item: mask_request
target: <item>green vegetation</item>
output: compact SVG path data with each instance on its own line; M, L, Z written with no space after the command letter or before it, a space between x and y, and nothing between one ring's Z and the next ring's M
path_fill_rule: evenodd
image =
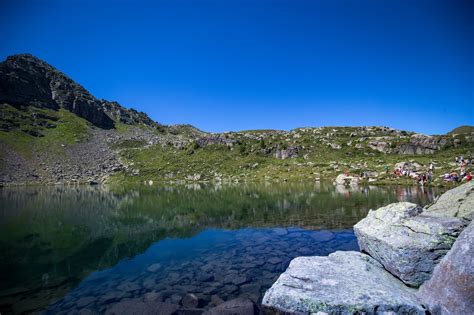
M453 164L455 156L466 155L473 150L473 145L461 138L461 144L456 147L449 145L433 154L417 155L401 155L393 152L394 148L410 139L405 133L386 141L390 142L389 153L383 153L369 148L369 140L364 140L364 135L353 136L360 129L347 127L348 128L306 128L287 133L275 131L265 131L230 133L225 135L228 140L233 140L232 145L212 144L200 146L194 141L190 146L179 149L172 146L159 144L145 147L131 146L122 148L120 154L122 161L129 166L128 171L117 174L111 180L115 183L134 183L146 181L258 181L262 180L277 181L314 181L320 179L333 179L339 174L347 171L352 175L359 175L364 172L371 174L377 184L394 183L401 184L414 183L412 179L394 176L392 172L395 164L402 161L420 164L419 169L426 169L431 162L435 163L434 184L444 185L439 176L456 168ZM283 160L275 158L275 152L293 147L298 147L297 156ZM375 130L370 137L387 136L381 131Z
M461 126L454 129L450 132L447 134L469 134L474 132L474 126L469 126L463 125L465 126Z
M0 107L1 114L0 123L2 127L0 130L0 142L12 148L18 153L26 158L31 158L32 154L37 151L47 151L57 153L61 153L63 145L87 141L90 131L90 126L87 121L68 111L63 109L56 111L55 110L32 107L18 108L3 103Z
M254 130L216 134L207 134L189 125L163 126L157 129L144 124L127 124L116 121L115 128L107 134L115 139L106 142L104 137L98 142L96 150L102 150L107 146L117 153L126 170L114 174L109 181L113 183L136 183L150 180L159 182L194 181L311 181L333 178L347 170L351 175L370 174L374 184L395 183L413 183L412 179L395 177L392 173L394 165L399 162L419 163L418 169L426 169L431 162L435 163L434 184L443 185L439 176L459 167L453 163L455 156L466 155L474 150L474 143L470 125L454 129L455 133L434 138L437 142L444 142L442 150L434 150L434 154L403 155L396 152L403 145L417 141L418 134L381 127L343 127L299 128L289 132L273 130ZM1 105L0 127L0 143L26 160L34 160L38 153L45 153L51 161L63 156L67 147L90 140L95 129L99 133L106 132L96 128L85 120L63 109L57 111L33 107L19 108L5 104ZM421 141L432 141L429 137ZM1 152L0 159L7 153ZM0 168L6 168L3 163Z

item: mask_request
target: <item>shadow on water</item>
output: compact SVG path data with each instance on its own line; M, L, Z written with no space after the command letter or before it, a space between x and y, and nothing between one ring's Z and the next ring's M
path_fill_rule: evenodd
M0 313L21 313L45 309L53 313L87 309L102 312L125 299L142 299L146 293L156 292L158 298L176 304L187 293L195 293L200 299L200 307L210 307L216 294L224 300L242 295L246 295L257 301L294 257L305 255L326 255L337 250L358 250L352 226L366 215L367 211L392 202L406 200L426 205L440 192L430 188L422 190L417 187L361 187L352 189L319 184L200 185L157 187L136 187L111 190L107 187L34 187L4 188L0 190L0 268Z

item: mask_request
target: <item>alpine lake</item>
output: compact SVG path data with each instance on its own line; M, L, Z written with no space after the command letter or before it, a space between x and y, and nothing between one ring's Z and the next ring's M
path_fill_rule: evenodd
M265 292L285 269L293 258L299 256L327 255L336 251L359 250L352 226L367 215L368 211L398 201L409 201L425 205L442 193L441 189L411 186L362 186L351 188L335 186L330 183L263 183L218 185L196 184L191 185L114 187L102 186L61 186L5 187L0 189L0 314L38 313L53 314L85 314L106 313L112 309L118 310L124 301L137 300L157 300L177 305L181 308L208 309L223 301L246 295L259 305ZM199 300L187 302L185 297L191 293Z

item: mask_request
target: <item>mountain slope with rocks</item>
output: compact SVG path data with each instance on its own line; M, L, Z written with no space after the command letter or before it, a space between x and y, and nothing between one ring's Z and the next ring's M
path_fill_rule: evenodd
M189 125L165 126L154 121L144 113L123 107L119 103L98 99L77 83L47 63L29 54L9 56L0 66L0 184L109 182L192 181L307 180L332 179L343 170L358 175L362 173L373 182L399 182L401 179L390 177L390 170L399 162L421 170L433 161L437 183L443 182L437 177L456 168L455 156L468 156L474 147L474 134L472 127L464 126L446 135L429 136L385 127L336 127L298 128L290 131L272 130L258 130L218 133L207 133Z

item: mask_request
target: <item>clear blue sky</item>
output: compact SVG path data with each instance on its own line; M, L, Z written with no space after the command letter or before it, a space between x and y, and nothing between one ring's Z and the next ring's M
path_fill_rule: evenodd
M219 131L268 128L285 129L306 126L384 125L431 134L444 133L462 124L474 124L474 1L452 0L378 0L246 1L242 0L188 1L179 0L159 1L41 1L1 0L0 5L0 57L18 53L31 53L47 61L80 83L97 97L112 100L148 113L153 119L166 124L189 123L207 131Z

